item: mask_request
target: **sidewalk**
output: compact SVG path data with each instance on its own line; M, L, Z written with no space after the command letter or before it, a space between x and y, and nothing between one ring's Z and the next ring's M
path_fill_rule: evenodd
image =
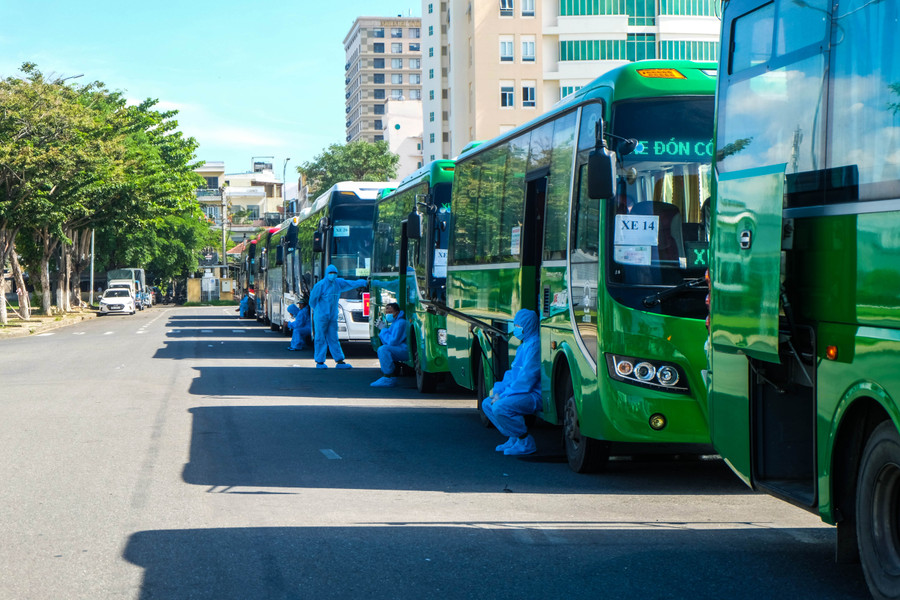
M29 321L23 321L15 318L11 312L8 326L0 326L0 340L31 335L44 332L63 327L85 320L97 318L97 311L89 309L78 309L72 312L60 315L47 316L39 315L33 315Z

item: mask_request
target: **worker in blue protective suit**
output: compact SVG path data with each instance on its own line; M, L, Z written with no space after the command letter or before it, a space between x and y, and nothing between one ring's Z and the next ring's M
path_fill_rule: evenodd
M247 316L247 312L249 305L249 294L245 293L242 298L239 305L239 318L244 318Z
M407 360L409 356L407 340L408 324L398 303L392 302L385 306L383 318L383 322L379 323L380 328L379 337L381 344L376 350L383 376L369 385L373 387L391 387L395 385L394 373L396 368L394 362Z
M325 368L326 351L330 351L332 357L336 362L336 368L348 369L352 366L344 362L344 356L338 338L337 330L338 302L341 293L351 289L367 287L366 280L348 281L338 277L338 269L333 265L329 265L325 271L325 277L315 284L310 294L309 304L313 311L313 321L315 326L314 345L314 358L317 368Z
M286 324L292 331L292 336L291 343L287 350L296 351L305 349L307 343L309 343L311 335L311 323L309 307L303 299L297 305L293 304L289 306L287 310L294 319Z
M527 431L524 416L537 413L542 409L540 362L540 341L538 317L534 311L527 309L521 309L515 314L513 334L522 341L516 352L515 358L510 368L494 386L489 397L484 400L482 406L484 413L500 432L509 438L505 443L497 446L496 450L512 456L532 454L536 451L535 439Z

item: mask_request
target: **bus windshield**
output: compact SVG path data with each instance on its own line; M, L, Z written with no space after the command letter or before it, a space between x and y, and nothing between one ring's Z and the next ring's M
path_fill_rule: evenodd
M371 262L373 239L372 224L374 213L374 204L353 205L348 204L333 206L332 213L333 229L332 233L331 262L338 270L342 278L351 279L368 276Z
M609 282L611 288L640 287L644 292L616 294L620 301L636 308L648 309L642 301L650 291L646 287L675 286L704 275L708 255L708 225L714 101L712 97L673 98L621 102L614 105L612 125L615 135L638 140L639 144L635 151L625 156L619 170L615 200L610 203L608 246L610 259ZM685 315L684 309L667 310L664 302L662 312ZM679 295L672 295L670 306L680 303Z

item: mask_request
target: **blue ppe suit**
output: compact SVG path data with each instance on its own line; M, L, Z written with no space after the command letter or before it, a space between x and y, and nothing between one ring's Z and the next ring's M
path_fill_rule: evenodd
M409 356L407 344L408 323L402 310L394 317L394 321L387 327L378 333L381 344L376 350L383 375L391 375L395 369L394 362L407 360Z
M244 318L247 316L247 312L249 305L249 295L244 295L240 302L239 307L239 318Z
M311 323L308 306L301 308L294 304L288 306L288 311L294 319L288 323L288 327L293 331L291 342L290 349L295 350L299 350L304 349L311 336Z
M522 343L518 348L512 364L501 380L494 385L493 396L485 399L482 405L484 413L501 433L509 437L520 437L527 433L524 416L536 413L542 410L539 321L535 312L528 309L522 309L516 313L514 323L523 328Z
M310 294L309 304L313 311L313 320L315 325L314 346L314 360L318 363L324 363L326 358L326 351L330 351L332 358L337 362L344 361L344 355L340 346L337 332L338 302L341 293L348 290L366 287L366 280L348 281L338 277L330 281L327 274L332 273L338 274L338 269L333 265L329 265L325 271L325 277L315 284Z

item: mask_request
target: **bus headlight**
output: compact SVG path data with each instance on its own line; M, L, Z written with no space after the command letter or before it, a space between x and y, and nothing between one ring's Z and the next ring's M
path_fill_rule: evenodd
M338 314L337 321L340 322L345 322L345 319L342 308L338 310Z
M437 329L437 342L439 345L446 346L447 344L447 329Z
M689 387L683 371L677 364L656 360L606 354L608 372L610 377L615 380L646 388L675 393L689 393Z

